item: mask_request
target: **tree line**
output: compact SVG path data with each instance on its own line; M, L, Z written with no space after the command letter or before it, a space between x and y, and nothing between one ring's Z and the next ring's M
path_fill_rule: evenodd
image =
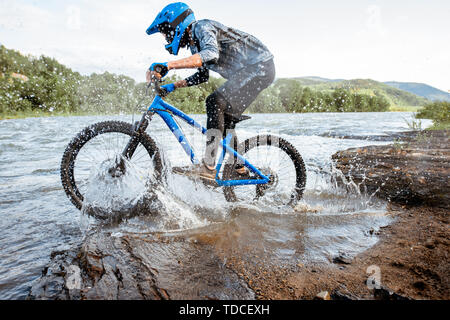
M0 45L0 117L11 116L20 113L30 113L35 112L60 114L93 113L99 114L130 113L139 109L138 103L142 100L145 89L145 83L138 83L130 77L110 73L96 74L85 76L68 68L52 58L44 56L36 57L23 55L17 51L8 49ZM385 111L389 110L389 102L382 96L362 94L341 88L330 91L318 91L302 86L296 79L279 79L272 85L263 91L247 110L254 113L269 113L286 112L290 113L313 112L354 112ZM210 77L208 82L200 85L176 90L164 99L187 113L205 113L205 98L226 81L221 78ZM166 83L179 80L175 75L167 78ZM151 102L145 99L142 103Z
M390 104L384 96L375 94L375 95L362 94L342 88L338 88L324 91L313 90L308 87L303 87L297 80L291 79L278 79L274 84L262 92L253 104L249 108L251 112L287 112L292 113L315 112L375 112L388 111Z

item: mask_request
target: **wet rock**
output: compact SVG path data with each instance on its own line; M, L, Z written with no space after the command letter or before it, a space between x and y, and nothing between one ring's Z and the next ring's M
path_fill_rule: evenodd
M407 141L412 141L421 133L418 131L410 131L406 132L393 133L388 135L340 135L333 132L329 132L319 135L325 137L330 137L340 139L352 139L356 140L379 141L392 141L396 140Z
M162 299L255 299L254 293L241 278L232 271L226 268L222 262L208 245L199 245L185 239L170 238L164 239L158 235L127 236L115 237L108 233L98 232L88 236L80 247L53 257L47 271L33 286L29 295L28 299Z
M425 247L429 249L434 249L435 247L435 241L432 239L427 239L427 241L425 243Z
M60 251L51 253L51 263L43 270L41 278L33 285L27 298L29 300L33 300L37 299L42 300L64 300L70 298L69 292L66 286L66 276L68 275L69 267L76 258L76 255L74 251ZM74 296L76 296L78 292L74 292ZM41 279L45 279L45 281L41 281Z
M414 288L415 288L421 291L425 290L427 286L425 282L421 281L417 281L412 284Z
M448 181L450 174L450 148L448 131L424 132L413 141L403 145L371 146L360 148L354 148L339 152L333 155L334 163L338 173L336 177L338 182L345 186L355 186L362 192L376 195L387 200L407 204L423 204L446 208L450 208L450 185Z
M342 291L338 290L333 290L333 291L330 296L332 300L358 300L360 299L356 296L352 294L348 293L343 293Z
M342 256L338 256L333 258L332 262L336 264L342 264L347 265L351 264L351 259L350 259Z
M396 293L392 290L386 287L381 286L383 287L377 288L375 288L373 294L375 299L378 300L411 300L411 298L400 295Z
M380 235L380 231L378 230L374 230L376 229L372 228L368 230L363 233L367 236Z
M339 255L334 257L333 256L332 262L336 264L348 265L351 264L352 258L347 255L344 253L339 253Z
M313 299L318 300L331 300L331 299L330 295L328 291L323 291L319 293L315 296L315 298Z

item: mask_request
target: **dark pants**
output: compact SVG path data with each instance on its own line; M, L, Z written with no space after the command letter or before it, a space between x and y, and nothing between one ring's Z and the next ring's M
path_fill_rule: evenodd
M207 165L214 166L216 158L218 146L220 142L226 135L228 131L233 134L232 146L237 149L237 138L234 132L236 123L239 122L242 114L257 97L261 91L268 87L273 81L275 77L275 67L272 59L268 61L248 66L238 71L231 77L220 87L211 94L206 100L207 122L207 137L206 150L204 160Z

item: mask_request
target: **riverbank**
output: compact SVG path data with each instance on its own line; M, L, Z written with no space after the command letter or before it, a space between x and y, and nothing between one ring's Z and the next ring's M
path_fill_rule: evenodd
M389 107L389 111L392 112L417 112L422 109L423 109L423 106L402 106L392 105Z
M98 112L47 112L35 110L33 111L17 112L13 114L0 114L0 120L17 119L33 118L44 117L58 117L62 116L66 117L75 116L89 116L106 115ZM387 112L417 112L423 107L410 106L391 106ZM109 115L119 115L119 113L114 113L112 114L106 114ZM437 128L440 129L445 129L443 128Z
M63 117L78 116L90 116L101 115L100 113L96 112L52 112L38 111L37 110L33 111L17 112L13 114L0 114L0 120L17 119L33 118L48 117L58 117L65 116Z
M34 299L314 299L319 292L327 291L331 299L449 299L449 236L447 202L439 208L435 201L405 204L404 197L393 197L386 213L395 221L386 227L367 231L366 237L377 237L378 241L374 246L354 257L342 255L333 257L329 262L315 263L304 261L279 265L270 258L274 253L262 246L250 223L239 223L248 218L240 212L237 219L227 224L206 230L194 230L182 233L113 234L105 230L91 232L79 247L70 250L53 253L51 262L31 290L29 298ZM420 159L424 166L430 169L430 162L436 163L436 151L446 156L438 162L448 165L448 134L436 134L431 138L422 134L403 134L403 143L398 141L392 146L381 146L377 153L383 156L407 148L409 153L434 154ZM370 275L377 281L368 286L367 281ZM353 151L354 158L368 153ZM351 158L348 150L345 160ZM360 150L373 150L372 146ZM370 170L369 161L364 165ZM396 160L408 159L401 156ZM442 165L434 168L446 168ZM386 172L402 172L390 170Z
M315 299L319 292L328 292L332 300L365 299L386 299L390 300L413 299L450 299L449 278L450 274L448 257L449 245L448 214L447 210L423 206L419 207L404 207L390 204L388 212L396 219L394 223L376 232L380 239L375 246L351 259L344 257L336 257L332 263L311 265L305 264L300 264L294 269L272 268L260 270L259 267L248 268L248 264L243 264L239 261L229 263L232 269L236 268L243 276L255 291L258 299ZM369 277L373 277L374 281L368 281Z
M242 245L240 231L233 234L218 229L216 233L200 234L193 233L188 236L134 235L118 236L102 233L93 234L86 239L80 248L63 252L53 252L50 266L44 269L42 278L33 286L29 298L34 299L261 299L315 299L318 293L327 291L333 300L350 299L450 299L448 254L449 242L447 210L425 207L405 207L390 205L389 212L397 221L377 232L380 241L372 248L352 259L338 256L329 263L313 264L301 261L295 265L280 267L266 263L262 252ZM369 276L376 278L371 287L366 284Z
M404 204L422 204L437 207L450 208L450 188L448 181L450 174L450 135L448 130L425 130L406 133L398 137L394 144L386 146L370 146L359 148L351 148L333 155L335 167L343 174L337 178L343 180L343 184L350 182L358 187L363 192L373 193L386 200Z

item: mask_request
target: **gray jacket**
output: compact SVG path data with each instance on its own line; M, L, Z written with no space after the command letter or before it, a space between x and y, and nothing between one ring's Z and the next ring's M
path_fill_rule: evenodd
M226 79L230 78L235 72L249 65L267 61L273 58L272 54L262 42L253 36L244 32L226 26L214 20L205 19L194 22L191 26L195 45L190 48L192 54L198 53L202 60L204 67L199 69L199 72L204 73L206 72L205 68L217 72ZM199 75L194 75L190 78L198 78Z

